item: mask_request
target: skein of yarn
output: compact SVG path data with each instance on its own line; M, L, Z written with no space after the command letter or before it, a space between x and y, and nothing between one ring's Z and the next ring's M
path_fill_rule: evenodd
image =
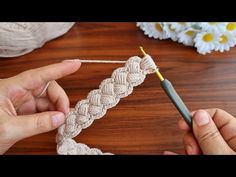
M3 22L5 23L0 23L0 57L14 57L23 55L28 53L34 50L34 49L42 47L47 41L51 40L60 36L66 33L74 24L73 22L17 22Z

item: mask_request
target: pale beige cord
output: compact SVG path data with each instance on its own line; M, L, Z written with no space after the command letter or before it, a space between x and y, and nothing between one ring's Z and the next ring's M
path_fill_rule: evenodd
M86 59L81 59L78 58L74 59L70 59L64 60L65 62L69 61L73 61L71 62L76 61L80 61L82 63L98 63L105 64L103 63L108 64L122 64L126 63L126 60L102 60L88 59L90 60Z
M49 86L51 82L50 80L45 86L41 93L36 97L41 97L46 93Z
M82 62L80 63L112 63L116 64L121 63L126 63L126 61L125 60L121 61L123 60L90 60L78 59Z

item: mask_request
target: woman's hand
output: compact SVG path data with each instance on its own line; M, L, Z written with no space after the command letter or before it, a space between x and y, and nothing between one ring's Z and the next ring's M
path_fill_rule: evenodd
M53 130L63 124L65 119L64 114L69 111L69 100L64 90L59 86L55 80L70 74L78 70L81 64L78 60L72 61L64 62L43 67L26 71L10 78L0 80L0 154L5 153L13 144L22 139L28 137ZM45 92L42 94L44 88L49 84Z
M236 119L231 115L223 110L219 109L207 109L203 110L199 110L192 113L193 117L193 127L192 132L184 120L182 118L179 122L179 128L185 132L183 139L186 154L190 154L194 155L201 154L236 154ZM164 154L174 154L174 153L166 151Z

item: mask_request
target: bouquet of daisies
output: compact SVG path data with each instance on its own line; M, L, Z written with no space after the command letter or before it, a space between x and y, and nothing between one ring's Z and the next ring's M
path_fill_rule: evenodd
M162 40L163 39L171 39L180 43L182 43L187 46L192 46L196 47L198 52L204 55L207 53L211 53L211 51L218 51L222 52L227 51L232 47L234 47L236 43L236 22L138 22L137 25L141 29L143 30L145 35L148 35L148 37Z

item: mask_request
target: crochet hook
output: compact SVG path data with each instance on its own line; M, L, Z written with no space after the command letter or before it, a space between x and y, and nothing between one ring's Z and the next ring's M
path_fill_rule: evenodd
M188 109L178 94L169 80L165 79L162 75L159 70L156 70L156 74L160 81L162 88L168 96L172 102L184 119L191 129L192 125L192 118L190 113ZM141 46L140 49L142 51L143 55L147 55L143 48Z

